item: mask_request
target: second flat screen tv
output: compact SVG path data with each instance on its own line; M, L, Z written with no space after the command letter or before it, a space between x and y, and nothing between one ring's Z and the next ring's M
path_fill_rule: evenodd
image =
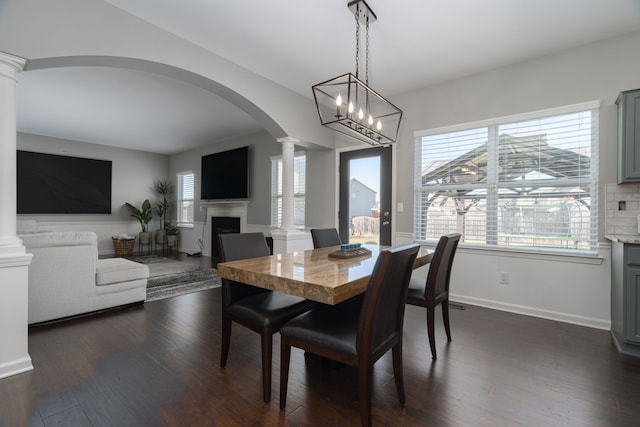
M112 178L112 162L108 161L17 150L17 214L111 214Z
M203 156L202 155L201 170L201 200L249 199L249 190L248 186L249 178L249 146Z

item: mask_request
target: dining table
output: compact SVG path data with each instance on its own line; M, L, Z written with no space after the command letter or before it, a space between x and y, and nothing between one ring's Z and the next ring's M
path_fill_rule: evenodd
M217 272L219 277L262 288L290 294L325 304L335 305L362 293L367 289L368 283L378 256L387 247L370 244L362 244L364 255L349 257L341 257L341 246L336 246L277 254L262 257L218 263ZM421 246L414 264L414 269L429 264L434 251Z

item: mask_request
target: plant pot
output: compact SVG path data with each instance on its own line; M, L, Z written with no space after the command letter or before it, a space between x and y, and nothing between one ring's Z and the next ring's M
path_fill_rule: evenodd
M151 232L147 231L145 232L140 232L139 235L139 243L143 245L147 245L150 244L151 238Z
M176 235L168 235L167 238L167 243L168 247L173 247L177 245L178 236Z
M160 244L164 245L166 241L166 233L164 229L159 229L161 230L156 230L155 235L155 237L156 245Z

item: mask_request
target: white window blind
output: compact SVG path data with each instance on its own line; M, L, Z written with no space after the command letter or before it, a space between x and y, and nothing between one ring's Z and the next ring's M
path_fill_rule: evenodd
M304 228L305 220L305 204L306 182L306 156L304 152L296 152L294 156L294 225L300 228ZM271 227L280 227L282 222L282 156L272 157L272 189L271 194L272 198L271 205Z
M598 109L594 102L561 111L539 112L515 120L509 118L444 132L424 132L417 135L416 144L414 233L418 240L438 239L443 234L461 232L463 242L489 245L595 251L597 242L598 134Z
M178 188L177 197L177 223L181 226L193 226L194 220L194 185L195 177L194 173L190 171L177 173L177 190Z

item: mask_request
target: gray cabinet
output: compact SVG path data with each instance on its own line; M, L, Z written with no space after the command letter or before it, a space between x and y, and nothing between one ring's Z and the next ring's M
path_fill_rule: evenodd
M612 246L612 282L611 286L612 292L611 308L612 332L616 345L620 352L631 355L640 356L640 245L614 242Z
M640 182L640 89L621 92L616 102L618 110L618 183L631 182Z

